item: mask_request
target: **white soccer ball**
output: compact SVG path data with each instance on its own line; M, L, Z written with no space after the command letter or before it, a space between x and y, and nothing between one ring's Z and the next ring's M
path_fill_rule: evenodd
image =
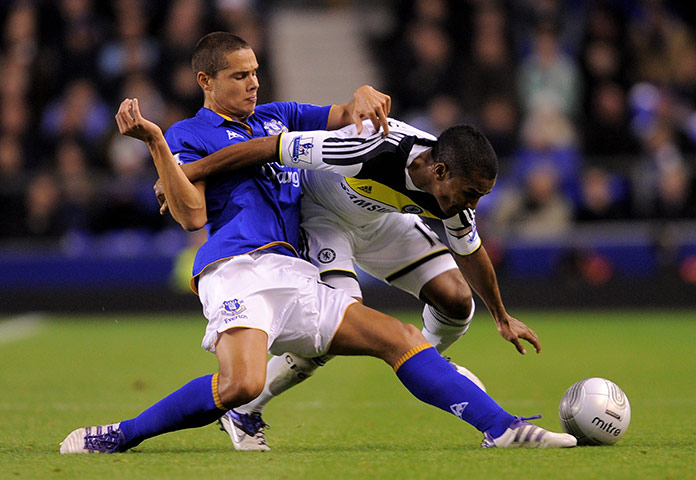
M559 417L563 431L576 437L579 445L608 445L616 443L625 433L629 425L631 416L631 408L627 397L618 385L606 379L594 377L581 380L573 385L565 392L559 407Z

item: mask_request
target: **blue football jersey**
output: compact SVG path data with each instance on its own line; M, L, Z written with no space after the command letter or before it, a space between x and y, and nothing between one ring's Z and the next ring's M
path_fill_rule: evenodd
M265 248L269 248L281 254L296 255L299 234L301 193L299 175L296 169L274 163L235 172L224 172L206 179L207 226L208 239L199 249L195 258L193 270L194 277L198 276L205 267L219 260ZM326 128L331 107L287 102L275 102L257 106L255 112L243 123L228 119L206 108L200 109L195 116L176 123L170 127L165 136L168 145L180 164L192 162L230 145L253 138L280 134L287 131L306 130L322 130Z

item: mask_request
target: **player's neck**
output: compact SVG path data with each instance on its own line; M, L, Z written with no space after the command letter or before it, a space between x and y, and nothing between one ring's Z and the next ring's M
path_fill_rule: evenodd
M250 114L242 116L226 110L219 107L213 102L206 100L203 106L224 118L226 120L245 124Z
M422 191L429 192L430 190L430 177L428 173L428 163L431 161L430 150L427 151L415 158L407 169L409 175L415 187Z

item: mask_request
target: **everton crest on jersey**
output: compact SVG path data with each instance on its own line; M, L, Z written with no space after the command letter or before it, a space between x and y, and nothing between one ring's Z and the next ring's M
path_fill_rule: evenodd
M273 118L272 120L264 122L264 129L268 136L276 136L288 131L288 128L281 122Z

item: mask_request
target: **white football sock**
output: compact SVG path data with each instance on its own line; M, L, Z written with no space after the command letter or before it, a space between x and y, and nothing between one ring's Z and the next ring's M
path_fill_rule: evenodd
M423 311L423 327L422 332L425 337L436 349L441 354L458 339L465 334L469 327L475 311L475 304L472 298L472 306L470 315L465 319L457 319L451 318L443 314L430 305L426 304Z
M245 413L249 413L256 412L261 413L271 399L312 376L318 367L323 365L334 356L326 355L310 359L298 356L297 354L286 353L282 355L271 357L267 364L267 370L266 381L263 391L258 397L248 404L235 408L235 410Z

